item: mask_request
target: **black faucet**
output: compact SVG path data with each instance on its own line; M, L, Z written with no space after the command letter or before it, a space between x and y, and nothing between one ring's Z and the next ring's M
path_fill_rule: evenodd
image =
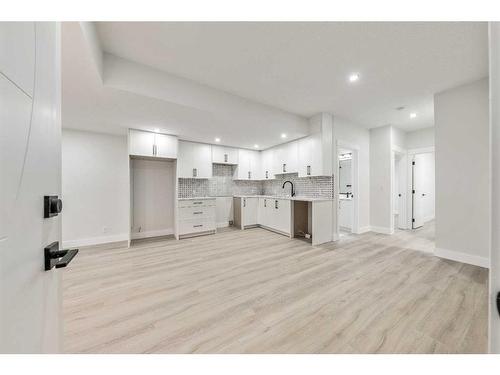
M290 181L288 180L284 182L282 187L283 189L285 188L285 184L288 183L290 183L291 187L291 195L292 197L295 196L294 187L293 183Z

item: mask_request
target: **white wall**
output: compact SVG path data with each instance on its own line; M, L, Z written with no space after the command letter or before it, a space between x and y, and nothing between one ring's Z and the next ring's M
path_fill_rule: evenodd
M63 201L62 230L63 246L69 247L128 240L129 236L129 167L127 141L126 136L118 136L64 129L62 139L62 196Z
M407 133L404 131L398 128L394 127L391 126L391 144L394 149L394 147L405 150L407 147Z
M135 159L131 161L132 185L133 192L132 239L166 235L173 234L174 224L175 182L175 169L176 163L172 161Z
M334 144L341 141L354 145L358 147L358 171L359 185L358 189L359 214L358 223L360 232L369 230L370 226L370 132L366 129L362 128L351 122L339 117L334 117ZM336 159L337 150L335 150L334 154ZM338 186L338 181L335 181L335 186Z
M489 194L490 175L489 118L489 99L487 78L479 81L452 89L435 95L435 156L436 178L436 255L482 266L488 266L489 262L490 220L489 222L491 201Z
M374 231L389 234L393 232L393 227L391 224L393 220L391 199L392 185L391 187L392 175L392 126L381 127L370 129L370 217L371 229Z
M434 136L435 128L433 127L424 128L406 133L406 145L407 149L416 149L420 148L433 147L435 143L435 134Z

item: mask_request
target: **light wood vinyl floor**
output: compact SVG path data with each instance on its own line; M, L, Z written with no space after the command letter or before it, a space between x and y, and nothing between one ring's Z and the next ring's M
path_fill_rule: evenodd
M63 273L64 296L65 352L75 353L483 353L487 351L487 269L440 259L420 250L431 250L433 233L431 226L415 232L401 231L392 236L371 233L345 236L338 242L316 247L258 228L244 231L229 230L213 235L178 241L170 240L140 242L131 248L84 248Z

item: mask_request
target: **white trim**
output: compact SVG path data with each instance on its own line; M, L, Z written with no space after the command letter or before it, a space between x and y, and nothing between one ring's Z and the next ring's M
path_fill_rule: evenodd
M115 242L128 241L129 239L129 233L123 233L121 234L106 236L94 237L81 239L71 240L62 240L62 248L69 248L87 246L97 245Z
M361 234L366 233L371 231L371 227L370 226L367 226L359 228L356 234Z
M405 154L406 156L406 150L396 145L392 145L392 149L390 149L394 152L396 152L400 154Z
M229 227L229 221L225 221L225 222L216 223L216 227L218 228L222 228Z
M435 152L435 147L433 146L429 146L431 147L418 148L414 149L410 149L407 151L409 155L412 155L424 153L431 153Z
M172 235L174 232L173 228L167 228L169 229L159 230L147 231L141 232L131 233L131 238L134 239L140 239L153 237L157 237L169 235Z
M461 252L455 251L439 248L435 248L434 253L435 256L442 258L469 264L486 268L490 268L490 263L488 258L472 255Z
M394 229L390 228L384 227L371 226L370 229L372 232L384 234L390 235L394 234Z

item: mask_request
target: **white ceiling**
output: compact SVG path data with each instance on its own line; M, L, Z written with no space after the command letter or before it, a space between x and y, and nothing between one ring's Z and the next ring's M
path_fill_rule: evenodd
M321 23L191 23L105 22L98 24L98 30L104 51L143 64L259 102L307 117L322 111L327 111L356 122L368 128L391 124L407 131L433 125L433 94L488 75L487 43L487 24L470 22L408 23L343 23L339 22ZM361 79L355 84L348 84L347 79L350 72L359 72ZM411 111L419 114L415 120L408 117ZM404 110L395 110L404 105Z
M433 125L433 93L487 76L487 29L485 23L142 23L99 23L97 29L103 51L121 57L121 62L133 61L135 86L109 64L104 66L105 75L99 73L79 23L64 22L62 28L62 73L63 93L62 114L64 127L102 132L125 134L126 128L156 129L195 141L210 142L220 136L223 144L251 148L256 143L263 149L282 142L280 134L285 131L291 140L308 134L306 118L324 110L368 128L391 124L408 131ZM361 80L354 85L347 83L347 75L354 71L361 73ZM140 88L142 77L155 77ZM415 120L408 119L410 111L419 114ZM403 111L394 110L400 106L406 106Z

